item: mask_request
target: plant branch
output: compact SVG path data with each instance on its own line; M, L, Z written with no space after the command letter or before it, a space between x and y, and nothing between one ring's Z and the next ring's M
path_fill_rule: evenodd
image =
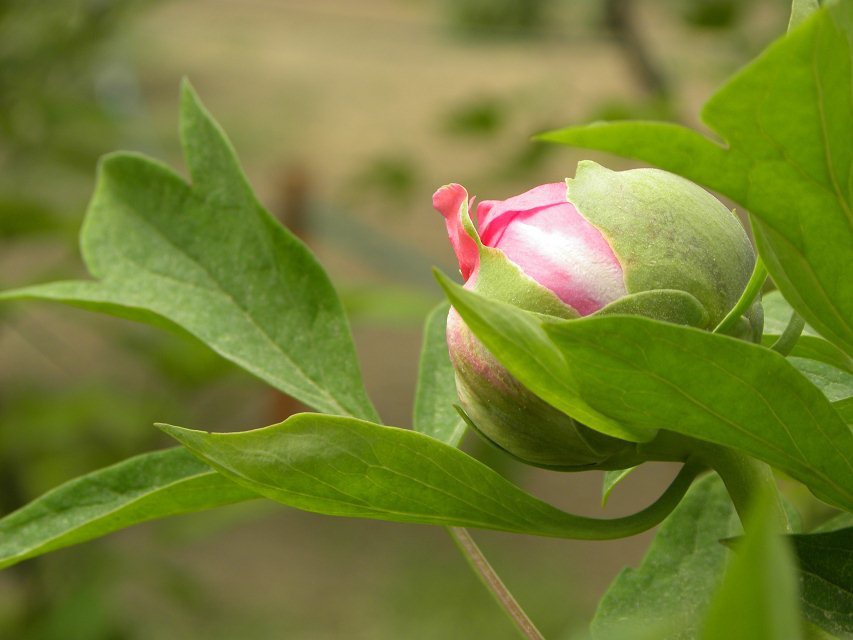
M784 356L789 354L795 345L800 336L805 325L804 319L796 312L792 312L791 316L785 329L776 341L769 347Z
M472 568L495 598L501 607L514 623L523 636L529 640L544 640L544 636L539 631L497 574L471 536L467 529L459 527L447 527L448 532L461 551Z
M768 273L761 257L757 256L752 274L740 298L734 306L713 331L715 333L726 333L740 318L752 304L760 292L768 275Z
M710 444L706 444L697 455L720 475L733 502L741 522L746 526L751 511L756 503L762 500L770 505L770 515L775 519L774 528L780 532L790 532L790 527L771 468L765 463L728 448Z
M644 88L655 97L665 99L670 93L668 85L663 73L655 64L644 42L632 17L632 0L606 0L604 6L604 19L607 27L613 35L617 44L621 47L629 64L633 67L636 75L640 80Z

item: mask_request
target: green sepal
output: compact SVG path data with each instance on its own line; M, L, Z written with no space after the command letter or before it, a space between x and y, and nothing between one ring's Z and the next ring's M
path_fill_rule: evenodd
M737 301L752 273L754 255L747 236L737 218L719 200L697 185L676 175L656 169L640 169L616 172L590 161L578 162L575 178L567 180L568 198L586 220L598 229L609 243L622 266L627 290L631 293L667 289L687 292L697 299L709 314L707 328L714 327Z
M707 311L701 303L692 295L684 291L668 289L660 289L630 294L606 305L592 315L598 316L613 315L627 315L642 316L663 321L700 328L707 328L709 324L709 316Z

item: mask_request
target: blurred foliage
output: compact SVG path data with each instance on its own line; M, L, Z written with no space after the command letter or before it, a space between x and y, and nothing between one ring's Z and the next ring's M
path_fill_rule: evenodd
M61 2L33 2L26 0L4 0L0 6L0 128L5 144L5 153L13 156L27 152L44 153L50 151L59 159L74 163L92 161L92 142L99 148L103 144L104 126L110 124L110 106L98 97L93 71L111 37L140 0L65 0Z
M508 114L506 106L498 98L482 98L460 105L451 110L445 118L445 129L449 134L470 136L489 137L496 135L506 123Z
M545 9L551 0L447 0L446 5L449 22L453 29L465 35L484 37L514 37L531 35L543 26L545 15Z
M677 120L673 111L673 106L670 100L662 97L653 97L645 100L629 101L614 98L596 105L585 120L593 121L633 120L631 119L672 121Z
M390 200L396 203L409 201L415 196L421 172L416 160L411 156L395 151L375 158L359 171L352 180L353 194L354 198L357 202L374 195L381 200Z
M427 294L413 287L392 286L380 287L374 285L343 287L339 294L350 321L355 324L367 324L383 326L419 327L423 324L423 320L429 312L438 302L437 296Z
M59 216L55 210L44 203L24 195L19 196L0 194L0 241L18 238L23 236L70 232L69 225Z
M709 29L724 29L734 27L749 5L749 0L683 0L682 14L687 24L695 27Z
M142 0L64 0L60 2L33 2L26 0L0 0L0 240L21 235L61 233L70 240L72 227L62 219L80 214L97 157L116 146L120 140L122 119L136 106L135 80L113 52L114 37L143 4Z
M534 141L524 141L508 155L508 159L500 172L508 178L517 177L521 175L534 175L542 170L543 166L555 155L554 145L547 144Z

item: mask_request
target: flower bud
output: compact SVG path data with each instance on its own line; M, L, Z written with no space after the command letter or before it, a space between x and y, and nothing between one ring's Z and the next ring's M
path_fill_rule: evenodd
M714 197L686 179L653 168L614 172L587 160L579 163L575 179L543 185L504 201L483 201L477 208L477 228L467 213L473 201L459 184L444 185L433 197L433 205L443 216L467 289L530 311L569 319L594 314L620 313L640 315L712 330L736 303L751 274L756 257L737 217ZM642 461L630 459L634 444L597 432L577 422L538 398L517 381L474 336L453 308L447 322L447 339L461 405L478 431L507 452L533 465L557 468L629 466ZM754 304L731 332L738 337L760 341L763 318L759 302Z

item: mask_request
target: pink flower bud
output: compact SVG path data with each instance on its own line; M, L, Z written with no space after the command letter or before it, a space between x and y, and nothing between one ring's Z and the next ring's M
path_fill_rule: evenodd
M523 194L501 201L483 201L477 207L479 237L485 246L499 249L528 276L557 295L559 299L583 316L589 314L627 294L622 268L603 234L585 219L566 198L566 184L561 182L539 186ZM460 202L468 198L466 191L457 183L440 188L433 197L434 207L444 216L449 236L466 282L478 270L479 258L476 242L464 231L459 213Z
M755 255L737 218L712 196L687 180L653 168L614 173L592 162L582 162L574 180L542 185L504 201L482 201L476 209L476 228L467 211L473 203L464 188L454 183L438 189L432 203L444 218L466 288L531 311L569 318L609 312L634 313L709 329L714 327L736 302L751 273ZM485 349L452 308L446 330L461 404L477 429L497 445L531 464L555 467L605 466L632 445L586 428L530 393ZM759 340L763 315L757 303L736 328L739 337Z

